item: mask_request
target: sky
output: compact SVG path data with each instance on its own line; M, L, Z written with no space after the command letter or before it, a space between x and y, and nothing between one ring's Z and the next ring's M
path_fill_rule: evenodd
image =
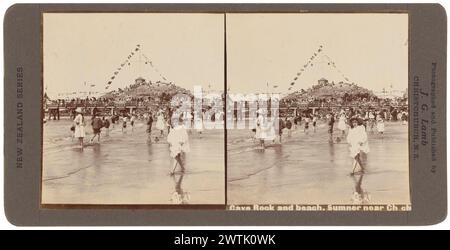
M375 91L391 87L400 90L406 89L408 84L408 14L371 14L308 13L276 14L272 13L258 14L242 14L227 14L226 20L227 60L227 88L233 93L257 93L269 91L286 93L310 87L323 77L333 82L348 81ZM140 76L153 81L163 80L161 74L170 82L190 90L196 85L222 91L224 87L224 14L128 13L45 13L43 26L44 66L44 89L50 97L56 97L57 93L67 93L75 91L92 91L105 92L108 80L115 76L108 91L127 86ZM136 49L139 43L141 52L149 59L158 71L143 62L147 60L138 52L131 59L131 66L120 67L129 54ZM292 87L291 83L301 69L305 70ZM311 65L304 67L314 53L318 53ZM332 67L328 62L335 62L336 68Z
M194 85L200 85L207 89L210 84L212 89L224 90L224 16L212 14L136 13L45 13L43 21L44 75L44 88L49 96L55 98L58 93L64 93L76 91L95 91L106 92L105 87L110 79L138 44L143 48L142 52L168 81L192 91ZM118 73L108 90L112 90L132 84L136 78L140 76L153 81L163 80L160 75L149 64L145 64L145 57L136 53L131 60L131 66L125 65Z
M226 19L227 33L227 87L231 93L249 93L269 91L287 93L288 89L300 70L304 70L293 86L291 91L306 89L317 82L322 77L335 82L345 81L343 74L351 82L375 91L379 91L392 85L394 89L405 90L408 85L408 14L321 14L317 13L283 14L228 14ZM302 68L322 44L322 50L312 62L312 67ZM337 69L327 64L329 60L335 63Z

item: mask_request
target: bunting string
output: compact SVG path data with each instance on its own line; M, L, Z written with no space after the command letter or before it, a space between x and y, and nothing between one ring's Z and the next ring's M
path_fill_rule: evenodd
M117 70L113 72L113 73L109 79L106 83L105 90L109 89L114 81L125 67L133 65L131 59L140 51L142 56L145 58L145 64L150 66L164 81L167 81L167 78L163 76L159 70L155 67L153 63L148 57L143 54L142 55L141 45L137 44L135 48L127 55L127 59L123 61L117 69Z
M300 80L301 76L305 73L307 69L314 67L314 63L322 63L320 62L316 62L320 54L324 54L323 56L326 60L324 63L329 66L335 69L341 76L345 81L350 82L350 79L337 67L335 62L327 55L323 52L323 45L320 45L318 49L313 53L311 57L309 57L307 62L303 66L296 74L296 75L290 83L288 89L289 91L292 90L296 83Z

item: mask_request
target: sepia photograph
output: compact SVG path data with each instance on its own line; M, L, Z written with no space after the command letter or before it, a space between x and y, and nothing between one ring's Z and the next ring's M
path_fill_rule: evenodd
M227 141L227 205L278 204L386 205L393 204L410 206L408 136L408 13L288 13L242 14L227 14L227 92L231 106L228 112Z
M224 115L221 100L224 96L224 15L210 14L140 13L43 13L42 20L43 44L43 87L42 128L43 132L42 183L41 204L49 205L225 205L225 142L223 125Z

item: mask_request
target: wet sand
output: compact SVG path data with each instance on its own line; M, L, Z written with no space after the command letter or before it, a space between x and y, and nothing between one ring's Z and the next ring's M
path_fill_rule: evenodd
M90 126L86 127L87 134L84 140L86 144L83 150L78 147L76 138L72 142L70 129L71 121L67 120L49 121L44 125L43 175L42 198L42 204L179 204L183 199L183 204L224 204L225 200L224 134L222 130L212 130L204 131L201 137L195 132L190 133L190 142L191 152L186 155L186 172L182 175L179 171L174 177L168 174L172 166L172 161L169 155L169 150L165 138L157 142L153 139L159 134L153 125L152 144L147 143L146 125L142 121L137 121L133 133L129 123L125 135L121 131L121 123L110 129L110 137L105 137L105 129L102 129L102 136L100 144L94 143L88 143L92 135Z
M408 145L407 126L399 123L386 123L386 130L384 136L369 133L369 140L370 152L365 159L366 165L366 172L361 180L359 175L353 177L349 175L352 170L352 161L345 138L338 143L328 144L327 126L319 123L317 132L313 133L311 128L308 134L303 133L303 126L293 132L289 139L286 132L282 135L284 142L280 145L269 143L265 150L259 150L256 146L257 142L251 139L252 132L248 130L228 130L228 204L353 204L359 202L354 199L355 191L363 192L369 199L364 202L368 204L410 204L409 187ZM334 138L338 136L338 131L335 127Z

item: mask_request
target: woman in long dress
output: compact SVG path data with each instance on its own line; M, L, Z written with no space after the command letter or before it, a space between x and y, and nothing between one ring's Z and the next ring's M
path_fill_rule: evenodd
M255 138L259 140L259 145L261 149L265 149L265 142L266 134L265 121L264 116L262 110L258 110L257 113L256 125L255 132Z
M347 120L345 113L343 112L341 112L338 123L338 129L342 131L342 135L345 135L345 130L347 129L346 118Z
M85 135L85 122L84 117L82 113L82 109L81 108L77 108L76 111L77 114L74 120L74 124L75 128L74 137L77 138L81 149L83 149L83 142Z
M190 152L189 137L186 129L183 124L183 117L179 117L177 125L172 123L172 127L167 137L167 141L169 144L170 156L174 159L173 164L172 170L170 172L171 175L173 175L178 164L180 167L182 172L186 171L185 170L185 165L183 160L186 153Z
M352 175L355 173L355 170L358 164L361 169L361 173L364 173L365 169L362 163L361 158L361 152L365 153L365 154L369 153L368 137L364 127L361 122L357 121L359 120L355 118L350 121L351 125L347 137L347 142L349 143L350 157L354 159L352 166L353 166Z
M383 118L382 119L381 115L377 115L377 130L379 134L383 134L385 130L385 126Z
M164 132L164 131L166 128L166 124L162 110L159 110L157 116L156 128L159 130L160 130L160 135L163 136Z

